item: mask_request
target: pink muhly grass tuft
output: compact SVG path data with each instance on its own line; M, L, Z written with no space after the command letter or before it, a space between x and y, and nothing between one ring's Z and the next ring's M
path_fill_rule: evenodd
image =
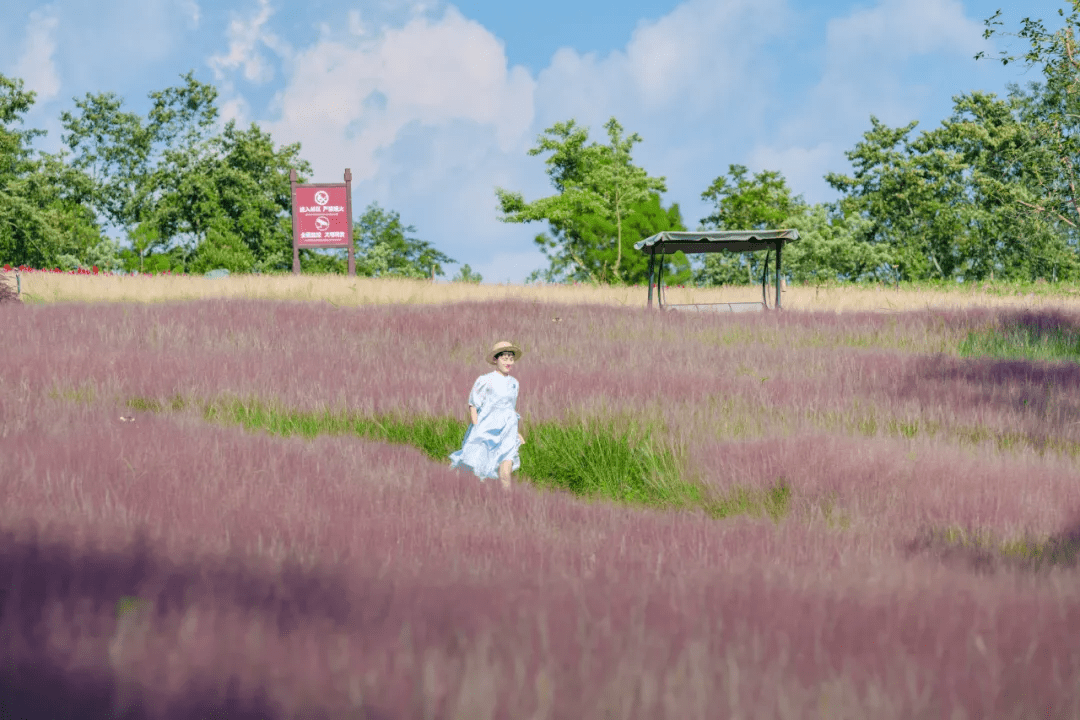
M736 488L767 489L783 482L804 502L834 505L850 517L875 524L889 522L889 535L903 534L904 529L926 526L984 529L1006 536L1030 532L1046 536L1063 530L1080 504L1080 484L1075 464L1063 460L1040 458L1031 453L1019 456L996 453L978 456L960 448L944 447L933 441L878 438L854 438L816 434L695 446L688 462L705 485L721 492Z

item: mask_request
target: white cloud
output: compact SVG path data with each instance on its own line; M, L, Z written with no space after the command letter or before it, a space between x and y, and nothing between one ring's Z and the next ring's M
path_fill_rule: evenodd
M229 47L227 54L211 56L209 64L219 79L223 78L226 70L242 69L245 79L258 84L267 82L274 77L274 68L260 50L260 46L265 46L275 51L280 55L288 55L288 46L275 35L264 28L273 13L268 0L259 0L257 12L247 20L235 18L231 21L228 29Z
M367 29L363 23L361 15L359 11L355 9L348 10L348 29L351 34L358 36L363 36L367 34Z
M766 50L786 30L789 14L784 0L689 0L658 20L640 24L623 50L612 52L602 58L592 53L582 54L565 47L554 54L550 66L539 74L538 102L546 119L559 120L572 116L590 125L599 125L610 116L662 119L673 127L719 109L718 105L737 106L743 116L759 111L763 94L750 92L775 71L775 53Z
M196 0L177 0L178 7L186 14L190 21L191 27L197 27L201 18L201 8Z
M26 28L23 50L14 68L14 75L23 79L27 88L36 92L38 101L49 100L57 95L61 85L54 61L57 46L55 32L58 25L58 18L51 5L31 12Z
M850 148L868 126L871 113L890 125L901 125L921 116L928 104L941 101L938 85L945 76L918 76L912 69L921 58L932 56L937 67L944 62L969 61L976 52L987 48L982 25L966 16L960 0L882 0L876 5L827 22L823 69L819 81L791 103L795 111L770 139L757 141L746 159L751 168L782 170L794 190L805 193L809 201L818 201L834 195L822 176L828 171L844 171L848 166L842 150Z
M884 0L874 7L856 10L848 16L829 21L827 28L828 51L834 60L848 61L853 58L883 60L902 60L911 56L942 50L954 51L970 56L984 47L982 24L965 16L963 4L960 0Z
M823 178L827 171L839 169L835 160L841 153L832 142L824 141L809 147L796 146L779 148L759 144L749 154L746 163L752 171L775 170L782 172L790 188L797 194L809 195L807 200L812 202L826 194L826 184Z
M965 16L960 0L882 0L876 7L857 10L848 16L828 21L826 33L826 61L822 79L815 89L816 110L824 121L843 113L856 113L863 124L869 112L874 111L888 121L900 123L913 116L931 78L923 78L921 83L907 81L902 75L912 59L934 53L969 59L987 44L982 38L983 26Z
M250 108L248 103L245 98L235 93L230 85L227 83L220 96L226 98L220 103L219 112L220 123L227 123L231 121L235 121L240 125L245 125L250 114Z
M416 125L437 129L455 122L471 122L488 128L500 148L516 147L532 121L532 80L523 68L508 68L502 44L480 25L461 16L451 7L440 20L416 17L400 28L388 29L372 40L350 37L339 40L325 38L293 57L291 77L275 103L280 109L280 118L269 124L275 136L303 142L305 153L318 167L338 165L344 155L350 157L357 179L369 178L379 171L378 153L392 145L404 129ZM451 148L443 159L450 165L469 158L472 148Z
M654 108L665 108L672 112L698 111L707 107L712 108L729 93L742 90L748 78L760 79L766 73L773 53L770 47L784 31L788 12L784 0L688 1L654 22L642 24L634 33L626 49L627 66L639 89L640 98Z

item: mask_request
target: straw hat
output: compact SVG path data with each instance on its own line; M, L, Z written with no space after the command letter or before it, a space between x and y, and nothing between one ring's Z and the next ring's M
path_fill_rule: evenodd
M513 343L506 341L499 341L493 345L486 357L487 362L492 365L496 364L495 360L495 356L503 352L513 352L516 361L520 359L523 353L521 349Z

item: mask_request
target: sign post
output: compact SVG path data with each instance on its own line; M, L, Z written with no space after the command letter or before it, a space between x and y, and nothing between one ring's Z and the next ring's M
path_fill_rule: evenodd
M298 183L295 169L290 172L292 207L293 252L293 274L300 274L300 257L299 252L301 248L339 248L344 247L348 249L348 274L355 277L354 245L352 240L351 169L344 169L344 183Z

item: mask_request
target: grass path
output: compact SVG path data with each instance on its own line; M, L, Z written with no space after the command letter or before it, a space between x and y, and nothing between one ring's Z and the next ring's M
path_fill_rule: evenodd
M681 463L669 450L653 447L647 432L619 431L595 421L587 424L534 423L529 426L529 438L520 451L524 471L517 477L542 488L567 491L586 499L601 499L663 509L699 509L716 518L742 514L767 515L778 520L787 514L792 490L782 482L767 490L736 488L723 495L683 479ZM209 421L283 436L298 435L309 439L324 435L351 434L373 440L414 446L435 462L446 463L448 454L460 447L468 425L447 417L383 415L369 417L342 413L307 413L273 407L255 400L233 400L209 401L201 405L203 417ZM197 403L178 397L168 404L137 397L127 403L132 410L156 412L181 411Z

